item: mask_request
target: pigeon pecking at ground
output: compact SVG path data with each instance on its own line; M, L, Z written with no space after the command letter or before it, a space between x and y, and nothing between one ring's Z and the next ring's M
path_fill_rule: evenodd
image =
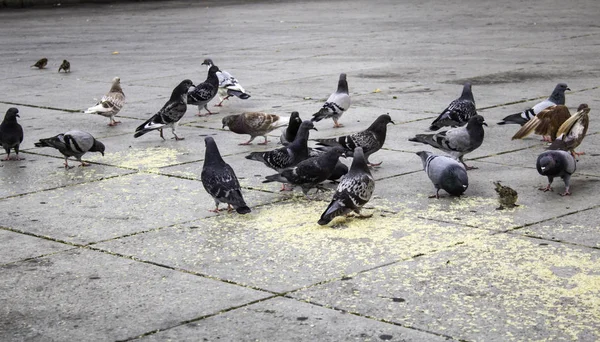
M464 166L456 160L452 158L444 156L436 155L428 151L421 151L416 153L422 160L424 171L432 182L436 190L436 194L428 197L431 198L439 198L439 191L441 188L453 196L460 196L468 189L468 178L466 170Z
M325 225L332 221L334 217L345 215L353 211L361 217L369 217L373 215L364 216L360 214L361 209L370 199L373 193L375 185L375 181L371 174L362 149L361 147L357 147L354 151L354 157L348 174L340 181L329 205L319 219L318 224Z
M524 138L533 132L543 137L543 141L547 141L551 142L555 140L557 136L558 129L571 115L567 107L563 105L553 105L541 111L535 116L525 123L515 134L512 138L512 140Z
M450 103L432 123L429 129L435 131L445 126L461 126L467 123L470 118L477 115L474 97L473 96L471 83L464 83L463 90L461 96Z
M190 89L187 95L187 103L198 106L198 116L203 116L207 115L218 114L215 112L211 112L208 108L208 104L216 95L218 91L219 84L219 80L217 74L219 68L214 65L209 67L207 77L205 81L199 84L192 89ZM207 114L201 114L202 107L207 110Z
M125 102L125 96L120 84L120 77L114 77L112 81L111 87L108 93L104 95L100 101L95 106L91 107L84 111L84 113L91 114L98 114L109 118L109 126L115 126L121 122L114 119L115 116L119 113L123 106Z
M245 90L236 78L226 71L222 70L218 70L216 74L218 78L219 82L218 90L218 94L220 102L214 106L221 107L224 100L228 100L230 96L235 96L241 99L247 99L251 97ZM202 64L207 65L209 69L214 65L212 59L205 59Z
M159 130L161 139L165 140L163 134L163 128L170 127L176 140L181 140L185 139L176 135L176 127L186 112L187 108L187 99L188 89L193 86L192 80L184 80L173 90L170 98L160 110L149 119L137 128L133 138L139 137L153 130Z
M589 126L589 115L590 109L587 104L581 104L578 108L578 112L566 120L559 128L557 132L558 137L553 141L549 148L552 150L559 150L570 151L574 157L584 154L584 152L576 152L574 148L577 148L585 137Z
M565 105L565 91L569 89L566 83L558 83L555 87L551 95L545 100L540 102L531 108L527 109L520 113L512 114L507 116L500 122L498 122L499 125L510 124L516 124L523 125L533 117L535 116L543 110L551 106L556 105Z
M2 160L6 161L11 160L10 155L10 151L12 148L15 152L16 158L15 160L23 160L19 156L19 148L24 136L22 127L17 121L17 117L21 117L17 114L19 113L18 109L13 107L8 109L2 122L0 125L0 143L8 155Z
M293 141L297 133L302 122L301 117L300 119L298 111L293 111L290 116L288 124L286 128L282 133L280 137L280 141L282 145L286 146Z
M35 67L39 69L44 69L46 66L48 62L48 60L47 58L43 58L39 60L33 65L30 67Z
M317 122L323 119L330 118L334 121L334 128L338 128L343 126L338 121L344 112L347 111L351 104L351 100L349 94L347 81L345 73L341 73L339 77L337 92L332 93L318 112L313 115L313 121Z
M216 144L212 137L205 137L205 157L203 167L201 174L201 181L206 191L213 197L216 206L213 212L219 212L219 203L227 203L229 212L234 209L240 214L250 213L251 209L246 204L243 198L240 185L233 169L223 160Z
M247 112L247 113L225 116L222 120L223 128L228 127L230 131L239 134L248 134L251 136L250 140L244 143L240 143L239 145L250 145L253 140L258 136L264 136L264 143L258 143L258 145L265 145L269 142L267 138L267 134L274 130L288 125L289 117L282 117L278 115L259 112Z
M394 123L388 114L383 114L378 117L366 130L337 138L323 139L314 139L317 141L317 145L321 145L320 149L326 150L331 147L336 146L340 146L346 149L346 156L352 156L355 148L361 146L363 150L367 163L371 166L379 166L382 162L374 164L369 162L369 156L381 149L385 141L387 132L387 124Z
M61 70L65 72L65 73L70 72L70 62L64 59L58 70L59 74Z
M495 209L500 210L513 208L517 206L516 202L518 198L518 192L508 186L505 186L500 183L500 181L498 181L493 183L495 186L495 190L498 195L498 199L500 206Z
M482 145L484 137L484 132L483 125L487 125L483 117L478 114L470 119L466 126L458 127L432 134L419 134L414 137L409 139L409 141L423 143L448 153L459 160L463 164L467 170L476 169L476 167L470 167L465 164L463 160L464 155L473 151Z
M539 174L548 177L548 185L538 189L545 192L552 191L551 185L555 177L559 177L562 178L565 184L565 192L560 194L562 196L571 195L570 190L570 178L576 169L576 162L574 157L568 152L560 150L550 150L542 153L537 157L536 167Z
M323 182L329 178L334 170L340 156L344 155L345 151L343 148L338 146L331 149L322 155L304 160L292 167L284 169L277 174L266 176L263 183L275 182L275 181L294 186L300 186L305 196L308 198L308 191L316 186L319 191L319 184Z
M65 157L65 161L64 165L66 169L71 168L68 164L68 157L74 157L81 163L80 167L91 165L81 160L81 157L88 152L99 152L104 156L105 147L104 144L94 138L90 133L77 130L72 130L65 133L59 134L53 137L45 139L41 139L35 143L35 147L51 147L57 149Z

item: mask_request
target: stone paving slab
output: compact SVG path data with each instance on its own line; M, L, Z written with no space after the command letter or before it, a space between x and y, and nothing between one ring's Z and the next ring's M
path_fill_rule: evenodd
M3 251L2 255L0 255L0 264L4 265L13 262L18 262L24 260L62 251L73 248L63 244L26 235L19 233L4 230L0 230L0 247Z

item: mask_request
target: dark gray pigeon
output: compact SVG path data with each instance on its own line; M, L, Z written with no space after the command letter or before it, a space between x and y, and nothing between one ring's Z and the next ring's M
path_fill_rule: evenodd
M550 150L542 153L537 157L536 167L539 174L548 177L548 185L538 189L545 192L552 191L551 185L555 177L559 177L562 178L565 184L565 192L560 194L562 196L571 195L570 190L570 178L576 169L576 162L574 157L568 152L561 150Z
M22 127L17 121L17 117L21 117L17 114L19 113L18 109L13 107L8 109L5 115L4 119L0 125L0 143L8 155L2 160L6 161L11 160L10 155L10 150L14 149L16 157L15 161L16 160L23 160L19 156L19 148L24 136Z
M558 83L555 87L551 95L547 99L540 102L531 108L529 108L520 113L512 114L507 116L500 122L498 122L499 125L510 124L518 124L522 126L532 118L543 110L551 106L558 105L565 105L565 91L569 89L566 83Z
M338 186L328 207L322 214L318 224L322 225L326 225L337 216L346 215L353 211L361 217L369 217L373 215L362 216L360 212L361 208L369 201L373 193L375 185L375 181L371 174L362 149L361 147L357 147L354 151L354 156L350 170L347 175L343 177Z
M338 162L335 167L334 170L331 175L328 179L334 182L341 178L348 173L349 170L347 165L342 162L343 161L338 160ZM308 158L317 157L327 152L320 150L308 147L308 153Z
M305 196L308 197L308 191L328 179L334 170L340 156L344 155L345 151L343 148L338 146L331 149L321 156L303 160L293 167L282 170L277 174L266 176L264 183L275 182L275 181L296 186L300 186Z
M435 131L445 126L461 126L467 123L470 118L477 115L474 97L473 98L472 87L470 83L465 83L463 89L461 96L457 99L453 100L432 123L429 129Z
M189 88L194 86L191 80L186 79L181 82L172 92L170 99L165 104L158 112L137 128L133 138L139 137L151 131L156 130L160 130L160 136L164 141L163 128L170 127L176 140L181 140L185 139L176 135L176 128L179 122L185 114L187 110L187 93Z
M483 125L487 125L481 115L475 115L470 119L466 126L458 127L432 134L419 134L414 137L409 139L409 141L423 143L448 153L459 160L463 164L467 170L477 168L467 166L462 159L464 155L473 151L482 145L484 137L484 132Z
M94 138L90 133L77 130L73 130L45 139L41 139L35 143L35 147L51 147L59 150L60 153L64 155L65 159L64 165L66 169L70 168L68 164L68 157L74 157L81 163L81 167L91 165L81 160L81 157L88 152L99 152L104 156L105 147L104 144Z
M251 97L245 90L236 78L228 72L223 70L219 70L216 74L219 80L218 94L220 102L214 106L221 107L223 102L233 95L241 99L247 99ZM214 65L213 61L210 59L205 59L202 64L207 65L209 69Z
M296 135L302 122L298 112L292 112L287 126L283 133L281 134L280 139L281 144L285 146L292 142Z
M439 191L441 188L453 196L460 196L468 189L468 178L465 166L452 158L444 156L436 155L428 151L421 151L416 153L421 158L425 172L433 184L436 190L436 194L428 197L433 198L439 198Z
M371 166L377 166L382 163L373 164L369 162L369 156L382 148L386 138L387 128L387 124L394 123L388 114L383 114L378 117L366 130L337 138L325 139L315 139L318 145L325 146L325 147L319 149L328 149L328 147L337 146L343 147L346 151L346 156L352 156L355 148L361 146L363 150L367 163Z
M330 118L334 120L334 128L338 128L344 126L337 122L342 115L351 105L351 101L348 90L348 85L345 73L341 73L339 77L337 92L332 93L318 112L313 115L313 121L317 122L323 119Z
M251 212L250 208L246 204L243 198L240 185L233 169L222 158L219 152L217 145L212 137L205 137L205 157L201 177L202 183L206 191L213 197L216 207L212 212L219 212L219 203L226 203L228 206L228 211L232 211L232 207L240 214L245 214Z
M214 65L209 68L207 77L205 81L199 84L189 91L187 95L187 102L192 105L198 105L198 116L203 116L206 114L201 114L202 108L206 109L208 113L206 115L217 114L216 112L211 112L208 108L208 104L216 95L218 91L219 84L219 80L216 74L220 69Z
M273 169L279 172L284 169L295 165L301 161L307 159L309 155L307 144L310 130L316 130L313 123L307 119L301 124L297 135L292 143L274 150L263 152L253 152L246 156L245 159L260 161L268 167Z

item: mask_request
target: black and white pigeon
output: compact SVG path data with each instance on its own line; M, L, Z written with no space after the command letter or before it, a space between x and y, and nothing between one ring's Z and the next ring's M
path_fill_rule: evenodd
M465 167L455 159L446 156L436 155L428 151L421 151L416 153L422 160L424 171L432 182L436 190L435 195L428 196L431 198L439 198L439 192L441 188L453 196L460 196L468 189L468 177Z
M19 113L18 109L13 107L8 109L2 122L0 125L0 143L8 155L2 160L6 161L11 160L10 155L10 151L12 148L15 152L16 158L15 160L23 160L19 156L19 148L24 136L22 127L17 121L17 117L21 117L17 114Z
M187 99L188 89L194 86L191 80L187 79L184 80L173 90L170 98L160 110L149 119L137 128L133 138L139 137L151 131L156 130L160 130L160 136L164 141L163 128L170 127L176 140L181 140L185 139L176 135L176 127L186 112L187 108Z
M343 126L337 122L342 115L351 105L351 101L348 90L348 85L345 73L341 73L339 77L338 86L337 90L331 94L322 107L317 113L313 114L313 121L317 122L323 119L330 118L333 120L335 129Z
M323 139L315 139L318 145L325 146L319 149L327 149L333 146L342 146L346 151L346 156L352 156L355 148L361 146L363 150L367 163L371 166L378 166L382 162L374 164L369 162L369 156L381 149L385 141L387 132L387 124L394 123L388 113L378 117L366 130L337 138Z
M247 99L251 97L245 90L236 78L234 77L228 72L224 70L220 70L216 73L219 80L218 94L220 102L214 106L221 107L223 102L233 95L241 99ZM209 69L214 65L212 59L205 59L202 64L207 65Z
M249 141L238 144L241 145L250 145L253 140L258 136L264 136L264 142L257 144L264 145L268 143L267 134L274 130L285 126L288 124L289 118L280 116L275 114L270 114L259 112L248 112L240 114L230 115L223 117L222 122L223 128L228 127L230 131L239 134L249 134L251 137Z
M445 126L461 126L467 123L470 118L477 115L474 97L473 96L471 83L464 83L463 90L461 96L450 103L432 123L429 129L435 131Z
M446 131L442 131L434 134L419 134L414 137L409 139L409 141L427 144L433 147L441 150L451 155L459 160L464 165L467 170L472 169L476 169L476 167L470 167L465 164L463 160L464 155L473 151L482 145L484 137L484 132L483 125L487 125L484 119L481 115L475 115L470 119L466 126L452 128Z
M121 122L114 119L115 116L119 113L123 106L125 102L125 96L120 84L120 77L114 77L112 81L111 87L108 93L104 95L101 99L95 106L91 107L84 111L84 113L91 114L98 114L109 118L109 126L115 126Z
M104 144L94 138L90 133L77 130L71 130L67 132L62 133L50 138L42 139L35 143L35 147L51 147L59 150L60 153L65 157L65 161L64 165L66 169L70 168L68 164L68 157L74 157L81 163L80 167L91 165L81 160L81 157L88 152L99 152L104 156L105 147Z
M348 174L344 176L338 185L331 202L319 219L318 224L325 225L332 221L334 217L346 215L353 211L361 217L369 217L373 215L364 216L360 214L361 209L370 199L373 193L375 185L375 181L371 174L362 149L361 147L357 147L354 151L354 157Z
M300 119L298 111L293 111L290 116L288 124L286 128L282 133L280 137L280 141L282 145L286 146L293 141L297 133L302 122L301 117Z
M345 151L343 148L338 146L331 149L322 155L317 157L309 158L302 161L292 167L284 169L277 174L266 176L263 183L275 182L275 181L294 186L300 186L305 196L308 198L308 191L328 179L335 168L340 156L344 155Z
M216 144L212 137L205 137L205 157L201 177L202 183L206 191L213 197L216 206L213 212L219 212L219 203L227 203L229 212L234 209L240 214L245 214L251 212L250 208L246 204L243 198L240 185L235 173L231 166L223 160Z
M62 69L65 73L69 72L70 74L70 62L64 59L58 70L59 74Z
M569 152L561 150L550 150L542 153L537 157L536 167L539 174L548 177L548 185L538 189L545 192L553 190L551 185L555 177L559 177L562 178L565 184L565 192L560 194L562 196L571 195L570 190L570 178L576 169L576 162L574 157Z
M570 90L566 83L558 83L555 87L551 95L546 99L538 103L534 106L525 110L521 113L517 113L506 116L501 122L498 122L499 125L510 124L518 124L522 126L532 118L543 110L551 106L558 105L565 105L565 91Z
M218 91L219 83L219 79L217 75L219 68L214 65L209 67L207 77L205 81L199 84L189 91L187 95L187 103L198 106L198 116L202 116L206 115L217 114L216 112L211 112L208 108L208 104L216 95ZM201 114L202 107L207 110L207 114Z

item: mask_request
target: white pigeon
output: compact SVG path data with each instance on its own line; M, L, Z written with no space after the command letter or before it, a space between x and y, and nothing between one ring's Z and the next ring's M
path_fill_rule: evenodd
M110 118L109 126L114 126L122 122L116 121L114 118L121 110L125 102L125 96L122 89L120 85L120 78L118 77L113 78L111 88L107 94L102 97L102 98L95 106L91 107L84 111L84 113L91 114L98 114Z
M219 80L218 94L220 102L214 106L221 107L223 102L233 95L241 99L246 99L250 98L250 95L246 93L245 89L242 86L237 79L228 72L224 70L220 70L216 73ZM209 69L215 63L210 59L205 59L202 64L207 66Z

